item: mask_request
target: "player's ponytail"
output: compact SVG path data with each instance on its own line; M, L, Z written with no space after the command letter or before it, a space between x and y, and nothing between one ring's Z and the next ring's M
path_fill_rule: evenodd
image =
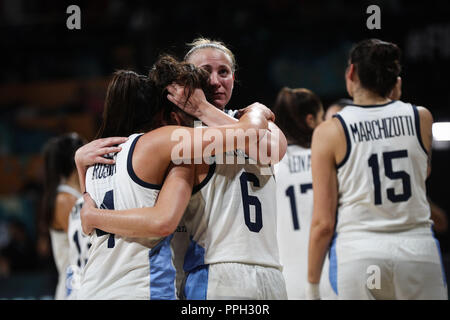
M354 46L350 52L350 63L354 64L355 67L362 86L367 89L370 90L383 97L387 97L394 87L401 70L401 66L400 61L401 51L398 46L392 43L386 42L376 39L368 39L360 42Z
M76 133L70 133L53 138L46 143L42 151L44 162L44 191L43 195L41 216L39 220L38 231L42 233L46 233L53 219L58 185L66 178L68 178L76 168L74 158L76 150L84 144L84 140Z
M311 144L313 129L307 124L306 117L310 114L316 117L317 115L323 107L319 97L310 90L303 88L292 89L287 87L285 87L280 90L275 103L273 111L275 115L275 122L285 135L289 143L293 143L301 146L305 148L310 148Z
M149 99L151 88L148 83L147 77L138 74L132 71L124 70L120 70L115 72L109 84L106 95L103 114L103 121L97 134L96 138L101 138L115 136L128 136L139 131L148 131L151 127L154 114L149 103Z

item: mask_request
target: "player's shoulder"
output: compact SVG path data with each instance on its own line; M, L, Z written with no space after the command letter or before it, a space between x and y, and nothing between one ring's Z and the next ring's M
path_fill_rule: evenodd
M58 192L56 196L55 201L56 206L73 206L77 200L77 199L74 195L67 192Z
M432 114L430 110L423 106L416 106L418 113L421 119L427 122L433 122L433 118Z
M338 117L334 117L332 118L327 120L323 122L318 126L314 129L313 136L318 137L327 137L331 139L337 135L342 131L342 126Z

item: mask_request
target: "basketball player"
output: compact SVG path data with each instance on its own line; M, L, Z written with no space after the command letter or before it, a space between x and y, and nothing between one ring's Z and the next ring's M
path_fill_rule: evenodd
M336 117L321 124L314 132L312 142L312 168L314 191L314 210L310 233L308 268L308 298L316 299L321 297L318 286L326 251L330 244L330 276L333 288L340 299L447 299L446 281L440 258L439 242L432 235L430 209L426 197L425 182L430 170L432 116L428 109L388 98L400 73L400 50L395 44L373 39L362 41L352 48L345 76L347 90L355 103L344 108Z
M205 179L194 190L180 228L185 228L190 238L184 262L184 269L187 273L183 293L185 299L286 299L285 283L280 270L276 232L275 182L273 176L261 174L261 166L250 162L245 155L237 153L226 154L222 162L217 161L209 165L203 164L198 170L207 174ZM223 110L230 99L234 80L234 56L220 43L203 39L201 44L189 51L186 60L209 71L210 81L214 89L211 101L216 107ZM197 116L198 110L196 106L205 98L198 89L187 99L184 88L174 85L168 87L169 94L168 98L189 114ZM286 142L282 132L278 141L268 139L270 157L275 155L274 162L285 154ZM208 125L224 124L223 117L215 117L211 120L202 121ZM117 225L118 233L125 232L124 225ZM275 125L269 122L272 133L279 129ZM122 215L116 210L115 216ZM238 164L237 158L243 161ZM175 237L181 236L175 232Z
M330 104L326 110L324 118L325 121L331 119L332 117L346 106L352 104L353 104L353 100L345 98L344 98L334 101L331 105Z
M175 270L172 264L171 235L187 205L192 191L194 176L193 165L188 164L172 165L172 150L178 142L171 139L173 133L180 129L191 136L190 153L198 147L202 150L207 146L227 150L236 148L234 144L227 142L227 130L267 129L267 119L273 117L270 111L255 104L238 122L230 125L212 128L194 128L161 125L171 122L181 122L178 115L170 111L170 103L163 94L167 85L175 80L190 89L206 86L208 75L204 70L193 68L188 64L179 62L172 58L165 56L157 61L147 77L140 76L130 71L123 71L116 73L108 89L105 105L104 120L98 136L102 138L109 136L123 136L130 135L127 141L121 145L121 152L113 155L114 165L97 164L88 169L86 177L86 188L98 207L106 209L105 212L131 208L140 208L126 215L124 219L114 214L109 217L113 222L119 220L119 225L130 231L118 235L115 228L106 225L92 233L88 262L84 269L78 299L176 299ZM206 139L193 139L194 136L207 136L211 130L221 131L224 140L210 142ZM215 117L229 117L208 103L212 114L216 113ZM144 134L130 134L134 132L148 132ZM97 225L94 219L92 225Z
M44 165L44 188L42 225L49 230L53 255L58 273L58 282L54 298L57 300L62 300L66 298L65 286L66 274L66 269L69 264L69 256L68 227L69 215L77 199L81 197L80 186L74 160L74 156L77 149L83 145L83 139L79 137L76 133L71 133L53 138L47 142L43 149Z
M192 197L187 210L183 218L191 241L185 257L184 268L187 274L184 290L185 298L190 299L287 299L284 280L282 276L276 234L276 188L274 175L261 175L261 166L250 162L245 155L227 155L227 156L245 160L245 164L225 165L216 163L211 179L197 192ZM201 38L193 41L190 45L185 60L210 72L210 83L214 89L212 102L218 109L225 110L232 95L236 68L235 56L222 42ZM268 153L273 164L279 161L285 155L286 143L284 135L280 133L278 139L268 139ZM182 108L184 99L180 98L182 91L175 88L169 88L169 99ZM269 121L269 133L281 132L275 124ZM272 171L272 166L264 166ZM191 101L197 96L193 93ZM186 112L193 114L183 106Z
M427 197L428 201L430 205L430 217L433 222L433 230L438 234L445 233L448 228L448 220L446 212L439 206L430 199L430 197ZM325 113L325 120L331 119L338 112L348 105L353 105L353 101L350 99L342 98L332 103L327 109ZM396 85L389 96L390 100L399 100L401 96L401 86L402 82L401 77L398 77Z
M288 295L288 299L305 299L305 292L307 277L307 267L309 232L313 208L313 194L311 168L311 139L314 128L321 123L324 115L322 104L318 96L310 90L302 88L293 89L285 87L280 90L273 109L278 127L285 133L288 143L286 155L275 167L275 175L277 182L277 231L280 256ZM328 277L328 257L326 257L321 277L320 290L324 299L332 299L336 296L332 291Z
M82 231L80 216L81 208L83 204L83 197L80 197L76 202L69 215L68 227L69 255L69 264L66 270L66 279L65 284L66 300L77 300L77 292L81 285L81 279L82 271L86 263L87 263L88 251L91 245L89 241L89 237L85 235Z

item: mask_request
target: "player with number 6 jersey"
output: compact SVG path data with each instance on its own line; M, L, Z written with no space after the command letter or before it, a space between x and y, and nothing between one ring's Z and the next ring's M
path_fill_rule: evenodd
M263 167L252 163L245 155L227 153L220 163L211 164L208 176L198 190L194 192L182 220L190 237L190 243L184 259L184 270L187 274L183 293L187 299L203 300L230 299L286 299L285 285L281 272L276 234L276 215L275 180L273 174L264 174ZM272 168L265 166L271 172Z
M285 284L281 271L276 234L276 187L271 166L255 164L257 159L249 159L243 152L226 153L219 161L217 156L213 159L214 163L210 165L209 177L200 187L195 190L182 221L186 226L190 241L185 257L184 268L186 275L183 293L186 299L287 299ZM234 54L222 42L202 38L193 40L184 60L207 70L210 74L209 83L213 86L214 92L212 103L223 111L232 96L236 67ZM273 122L269 122L269 133L279 132L278 138L267 140L272 165L282 159L286 151L286 140L284 135ZM184 90L169 88L169 99L192 116L197 112L189 107L197 98L195 92L190 98L191 103L185 104Z

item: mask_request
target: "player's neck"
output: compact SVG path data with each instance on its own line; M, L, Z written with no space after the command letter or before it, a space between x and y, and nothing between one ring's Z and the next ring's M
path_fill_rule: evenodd
M65 181L64 179L64 184L65 184L75 189L80 192L81 192L80 187L78 176L77 172L75 170Z
M376 105L388 103L390 99L386 97L382 97L372 92L361 88L361 89L355 91L353 96L353 100L354 104L361 105Z

